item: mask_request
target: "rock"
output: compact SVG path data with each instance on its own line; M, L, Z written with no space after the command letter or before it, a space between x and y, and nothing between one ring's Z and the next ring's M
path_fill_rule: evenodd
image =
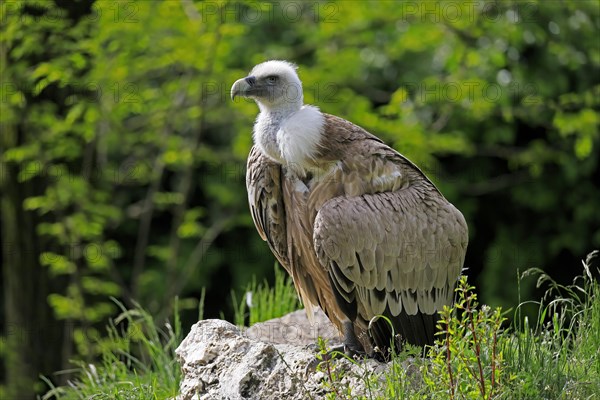
M321 399L328 393L334 391L351 395L347 398L370 394L364 378L368 374L376 380L385 380L384 374L389 365L370 359L353 362L343 358L330 361L330 372L325 368L308 372L305 367L316 358L316 346L306 346L316 342L317 335L324 333L331 342L337 339L337 332L332 332L322 320L311 326L301 312L291 313L280 319L264 322L255 327L242 331L228 322L220 320L206 320L196 323L176 351L183 375L177 400L208 400L221 399L225 400L252 399L269 400L298 399Z
M288 314L282 317L256 324L251 327L246 329L245 334L248 338L265 342L276 344L308 345L317 343L319 337L323 338L329 345L341 344L339 333L321 309L318 308L314 314L312 323L308 320L305 310L299 310Z

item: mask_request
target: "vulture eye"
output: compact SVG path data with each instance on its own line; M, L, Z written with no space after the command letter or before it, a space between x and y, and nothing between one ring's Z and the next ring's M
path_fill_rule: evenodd
M277 76L273 75L269 76L267 76L266 79L267 83L273 84L277 82L278 78Z

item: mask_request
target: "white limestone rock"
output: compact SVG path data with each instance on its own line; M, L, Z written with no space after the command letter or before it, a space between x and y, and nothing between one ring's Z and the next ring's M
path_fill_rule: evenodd
M364 379L365 372L373 373L381 380L388 366L372 359L362 360L356 363L341 358L331 361L331 367L335 374L343 371L340 379L331 384L331 380L326 372L306 370L307 365L315 360L317 347L308 345L316 343L318 335L324 335L331 344L336 344L337 332L329 329L330 321L317 318L312 326L301 311L287 315L279 319L268 321L243 331L226 321L211 319L196 323L176 351L183 375L177 400L240 400L244 399L277 400L289 399L293 400L322 399L329 392L335 390L353 397L368 394Z

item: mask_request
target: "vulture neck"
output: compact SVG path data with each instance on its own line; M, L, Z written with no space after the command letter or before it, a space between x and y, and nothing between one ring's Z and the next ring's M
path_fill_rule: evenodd
M316 106L304 105L300 102L282 104L275 107L267 107L259 102L260 112L257 118L254 129L254 142L261 149L263 153L279 163L292 167L302 174L312 166L323 134L325 118Z

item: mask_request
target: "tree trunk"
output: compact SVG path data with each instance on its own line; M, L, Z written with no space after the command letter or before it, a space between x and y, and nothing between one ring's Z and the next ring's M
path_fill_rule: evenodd
M26 198L42 194L46 187L42 177L19 182L19 171L24 167L16 163L7 163L0 158L0 233L2 268L2 290L4 305L4 322L1 334L5 336L4 373L7 399L35 399L36 395L43 391L45 386L40 379L41 375L51 378L55 384L65 384L52 373L66 368L72 345L72 335L65 322L57 320L48 302L48 294L64 292L64 282L49 275L47 269L40 264L40 255L50 247L37 232L37 226L45 219L36 212L24 210L23 204ZM25 127L18 116L9 121L5 120L0 123L0 156L9 148L33 142L41 134ZM23 57L12 60L10 44L3 40L0 44L0 69L2 88L0 102L4 113L8 111L8 92L23 78L11 76L11 63L24 61ZM82 17L91 13L93 0L78 2L56 0L52 7L61 7L66 13L56 14L73 21L74 26ZM48 93L42 98L29 92L26 107L17 111L25 116L31 104L41 101L59 103L65 99ZM27 3L23 8L15 2L7 7L8 18L21 18L23 14L30 12ZM48 48L49 58L65 49ZM41 60L25 59L29 65L36 65Z
M63 368L62 360L63 322L53 319L53 312L47 303L47 296L53 292L47 270L38 262L43 245L36 233L36 226L39 222L35 214L24 210L22 206L24 199L37 193L34 181L22 183L17 182L17 169L15 165L3 165L3 175L1 208L2 226L2 265L3 283L6 345L5 361L7 390L6 394L8 399L35 399L36 386L40 389L40 374L47 376ZM15 132L9 132L3 127L3 140L17 136Z

